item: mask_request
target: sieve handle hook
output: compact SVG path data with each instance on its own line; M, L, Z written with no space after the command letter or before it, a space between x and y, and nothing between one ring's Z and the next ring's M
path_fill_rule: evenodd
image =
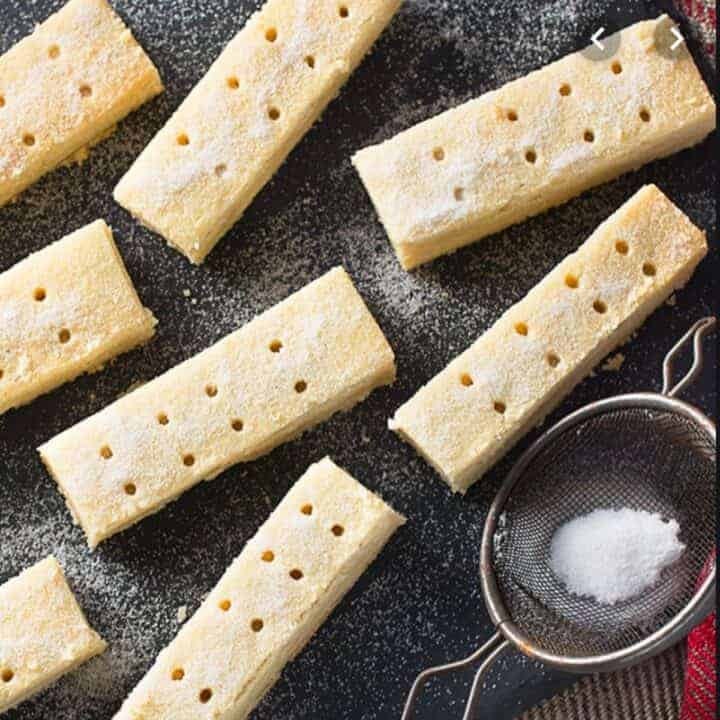
M710 316L697 321L673 347L666 356L663 365L663 382L662 395L673 397L677 396L693 382L703 368L703 354L702 339L716 324L716 317ZM693 339L693 364L687 373L677 384L673 385L674 364L677 357L686 344Z
M476 673L464 715L462 720L473 720L479 698L482 681L495 660L510 647L510 642L503 639L502 633L498 632L483 645L465 659L426 669L417 676L406 701L401 720L410 720L419 695L426 682L432 678L469 667L484 658Z

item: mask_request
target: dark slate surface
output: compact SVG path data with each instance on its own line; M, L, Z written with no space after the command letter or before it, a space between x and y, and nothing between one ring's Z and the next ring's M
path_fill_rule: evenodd
M658 310L624 352L628 358L619 373L600 372L583 383L555 413L554 419L594 399L637 389L660 389L659 367L664 353L689 324L715 307L718 271L714 199L716 139L647 167L410 275L400 270L348 158L352 152L587 44L589 36L602 24L609 30L657 13L663 2L578 0L410 0L345 89L248 212L199 269L136 224L110 198L114 184L257 4L248 0L117 0L116 6L160 68L168 91L129 118L82 166L54 172L0 212L0 270L97 217L107 218L142 298L161 321L152 344L122 357L102 373L81 379L0 420L0 581L50 553L58 555L91 622L111 644L108 652L6 717L12 720L107 720L178 629L177 609L184 605L192 613L229 563L309 463L328 454L409 517L409 521L255 712L255 719L347 718L369 720L396 718L413 677L422 667L465 655L491 633L477 581L478 546L485 512L504 474L529 438L465 498L453 497L414 452L385 429L387 416L484 330L644 183L655 182L710 234L714 250L674 305ZM235 468L189 492L169 508L89 552L33 448L111 401L135 383L148 379L197 352L340 262L349 270L398 354L399 380L393 388L378 391L354 411L338 417L253 464ZM520 658L502 660L485 689L484 717L504 720L570 681ZM61 4L60 0L0 0L0 50L4 51ZM431 688L423 718L460 718L469 677ZM714 354L708 370L688 397L714 414Z

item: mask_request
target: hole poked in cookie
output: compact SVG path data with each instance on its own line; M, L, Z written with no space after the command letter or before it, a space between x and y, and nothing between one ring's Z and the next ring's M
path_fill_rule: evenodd
M256 618L251 621L250 626L253 632L259 633L264 627L264 623L260 618Z
M650 262L644 262L642 269L643 274L648 277L652 277L656 275L657 270L654 264Z
M456 187L453 191L453 195L455 200L459 202L463 201L464 197L464 189L461 187Z
M229 599L225 599L220 602L218 606L220 610L224 612L228 612L231 608L232 604L230 600Z
M268 113L268 117L273 121L277 121L280 117L281 113L279 109L278 108L274 106L269 108Z
M650 113L648 109L643 107L640 111L639 114L640 119L644 122L650 122L651 118L651 117Z
M185 675L184 669L180 668L174 668L171 674L171 679L174 681L179 681L183 679Z
M60 343L65 344L69 342L71 338L71 334L69 330L63 327L58 334L58 338Z
M84 98L88 98L92 96L92 89L90 85L86 84L82 84L79 88L80 95Z
M190 467L194 465L195 463L195 458L193 454L188 453L183 456L183 463L186 467Z
M212 697L213 693L210 688L204 688L199 694L199 698L200 702L204 704L209 702Z
M168 415L164 412L160 412L157 416L157 420L158 424L163 425L163 426L168 424L169 423L169 419Z
M629 251L629 246L627 242L623 240L618 240L615 245L615 248L618 253L622 255L627 255Z
M292 579L298 581L302 579L303 577L303 572L299 569L296 568L291 570L289 574Z
M24 145L28 147L31 147L35 145L36 141L34 134L28 132L23 135L22 140Z
M275 557L274 552L270 550L266 550L262 553L261 558L263 562L265 562L270 563L274 561Z
M270 351L274 353L278 353L282 350L283 346L282 342L280 340L276 339L270 342L269 347Z
M593 308L597 314L605 314L607 311L607 306L604 301L600 299L596 299L593 304Z
M45 300L47 296L46 289L39 287L34 290L33 297L36 302L41 302Z
M306 503L300 508L300 512L304 515L312 515L313 513L313 507L310 503Z
M570 96L572 92L572 90L571 85L567 83L563 83L560 87L559 90L559 94L564 97Z
M331 531L336 537L341 537L344 533L344 528L341 524L336 524L332 526Z
M125 494L131 496L135 495L137 491L137 486L133 483L126 483L124 486L124 490Z
M593 131L589 129L584 131L583 137L584 141L588 143L593 143L595 140L595 135Z
M527 336L529 331L527 324L523 322L517 322L514 327L516 333L522 336Z
M0 674L0 677L4 683L9 683L14 677L14 672L9 668L4 668Z
M51 59L57 59L60 55L60 47L56 44L52 44L48 49L48 57Z
M211 398L216 397L218 393L218 387L214 384L210 383L205 386L205 392L207 396Z
M547 353L546 358L548 365L553 368L557 367L561 361L558 355L552 351Z
M504 414L506 411L506 404L502 401L496 400L493 404L493 408L496 413L500 414Z
M350 14L349 7L346 5L340 5L338 10L340 18L344 19L348 18Z
M577 289L579 286L579 280L577 276L573 274L569 273L565 277L565 284L568 288L573 289Z
M112 458L113 454L112 450L109 445L103 445L100 450L100 455L102 459L108 460Z
M4 107L6 103L4 96L1 93L0 95L0 108Z
M226 81L227 85L231 90L235 90L239 89L240 85L239 79L235 76L229 76Z
M517 112L513 109L509 109L511 110L508 110L506 115L507 119L511 122L515 122L518 121L518 116Z
M231 422L231 426L234 431L236 432L240 432L244 429L244 424L242 420L238 419L233 419Z
M463 373L460 377L460 383L465 387L470 387L474 384L471 375L467 373Z
M445 159L445 152L443 148L439 147L435 147L432 152L432 155L435 161L440 162Z
M617 75L621 74L623 70L621 62L616 60L612 63L611 68L612 72Z
M307 389L307 385L306 381L302 380L298 380L295 384L294 388L296 393L300 394L305 392Z
M537 160L537 153L532 149L528 149L525 153L525 160L530 164L535 164Z
M312 55L307 55L304 60L306 65L311 69L315 69L316 62L315 57Z
M179 133L176 139L178 145L183 146L188 146L190 142L189 136L185 133Z

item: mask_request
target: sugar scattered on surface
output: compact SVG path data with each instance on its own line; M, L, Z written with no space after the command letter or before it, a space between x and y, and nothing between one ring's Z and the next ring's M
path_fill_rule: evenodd
M158 65L168 90L125 120L113 136L93 149L86 164L53 173L2 210L0 267L5 270L31 252L101 216L109 221L140 296L161 321L154 342L115 361L105 372L79 380L21 410L0 417L0 579L7 578L52 551L58 556L91 623L111 644L106 653L7 715L8 720L104 720L112 717L127 694L177 632L176 608L186 601L192 612L308 464L328 454L410 519L254 713L256 720L343 717L361 720L397 718L411 680L424 667L468 654L494 631L484 611L477 578L477 550L483 517L508 464L499 467L463 499L453 497L421 459L385 428L386 419L424 383L460 353L645 182L655 182L711 235L715 226L713 146L705 145L659 162L415 272L402 271L348 158L352 153L503 84L586 44L616 3L581 0L407 0L394 23L282 169L201 268L194 267L119 209L110 196L113 186L261 1L227 0L115 0L113 4ZM345 265L398 355L398 383L263 459L233 469L90 553L36 455L35 446L112 402L136 380L147 380L201 351L340 262ZM580 385L552 419L597 398L659 384L658 370L667 347L702 313L712 313L719 275L715 250L673 308L659 309L629 346L623 373L605 373ZM500 658L496 687L483 693L484 711L497 720L516 717L532 692L536 698L569 682L519 655ZM5 0L6 22L0 23L0 52L32 30L33 24L61 6L63 0ZM439 684L428 689L437 718L460 712L468 687ZM689 399L715 415L711 386L706 381L689 389ZM648 16L648 3L628 0L638 19Z
M679 539L680 528L676 520L666 520L656 513L624 508L619 510L601 509L569 521L558 529L552 540L550 561L553 571L573 594L595 598L599 603L612 605L636 597L657 583L663 571L677 561L686 549Z

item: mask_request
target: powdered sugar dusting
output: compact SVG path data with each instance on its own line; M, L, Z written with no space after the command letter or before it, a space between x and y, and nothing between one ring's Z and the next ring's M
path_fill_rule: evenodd
M68 4L59 19L54 16L38 27L2 60L0 71L0 91L3 97L0 136L4 159L0 165L0 180L4 180L2 202L6 202L19 192L41 172L68 158L83 159L84 147L112 128L116 121L133 108L128 104L142 102L159 89L154 72L140 48L130 43L121 22L102 2L76 3Z
M590 62L583 53L571 54L529 75L419 124L382 143L361 149L352 159L404 264L411 268L468 241L468 228L476 228L476 237L483 237L491 230L521 219L555 203L560 183L571 191L591 187L629 164L639 164L674 147L673 139L686 132L684 143L691 144L708 132L715 105L685 51L671 69L666 58L652 46L652 38L668 24L665 17L630 26L607 43L617 42L615 73L603 62ZM501 148L510 168L498 172L482 151L487 144ZM679 102L696 110L679 118L675 110ZM447 196L454 192L457 201L451 213L447 206ZM560 182L556 175L565 170L567 175ZM538 98L536 87L544 89ZM655 130L648 134L652 120ZM455 182L448 187L449 175Z
M594 150L591 144L585 143L576 143L552 159L550 163L550 170L553 172L561 172L570 167L576 164L585 162L594 156Z
M117 133L94 149L85 165L56 171L0 212L0 268L6 269L36 249L101 216L109 220L135 286L160 322L155 340L95 376L83 378L21 410L0 417L0 577L4 579L55 551L90 621L109 643L107 652L7 716L9 720L107 720L178 631L177 608L186 604L190 615L309 463L328 455L410 519L254 713L257 720L337 717L358 720L397 718L413 678L422 668L466 655L492 633L476 578L483 516L509 464L491 473L463 499L452 496L425 463L386 429L386 421L415 391L476 339L643 184L654 181L697 223L714 233L715 141L648 167L413 273L403 272L349 161L350 154L584 46L593 32L610 18L617 3L593 0L409 0L376 47L275 178L199 269L131 220L110 198L114 185L259 4L260 0L113 0L113 4L160 69L168 91L122 122ZM397 354L398 383L259 461L239 466L185 494L179 501L90 553L35 452L37 445L110 403L136 382L150 379L204 349L339 263L346 267ZM552 419L585 403L615 393L660 387L659 369L665 350L700 316L714 308L720 271L715 248L687 289L677 293L675 306L659 309L623 352L627 357L620 373L603 373L581 385ZM507 720L569 682L523 657L507 654L483 691L483 710L498 720ZM0 49L6 50L63 0L6 0L0 31ZM428 716L461 717L468 687L464 681L429 686ZM708 375L685 396L714 416L714 355L707 357ZM647 2L623 1L623 24L649 15Z

